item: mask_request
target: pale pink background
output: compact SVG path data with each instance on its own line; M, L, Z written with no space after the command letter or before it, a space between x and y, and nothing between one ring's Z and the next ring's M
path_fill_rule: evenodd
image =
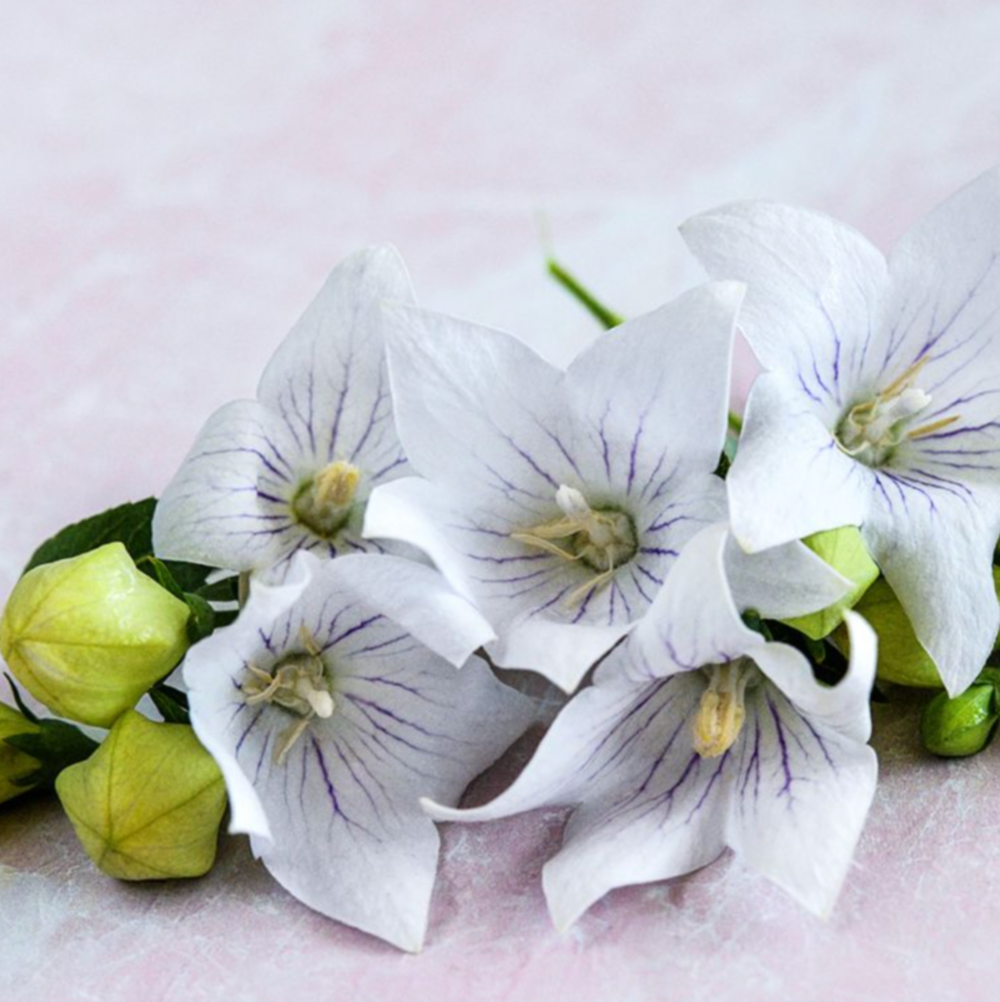
M515 331L561 359L594 333L589 320L543 277L535 214L545 213L563 258L626 314L651 308L699 278L673 230L687 215L726 200L767 195L835 212L887 247L911 219L1000 157L1000 8L989 2L567 2L176 2L0 4L0 599L37 541L71 519L162 488L207 413L227 400L249 394L268 355L340 256L368 242L393 240L406 255L424 303ZM549 928L538 883L539 867L558 839L560 816L550 812L485 826L446 829L431 930L424 954L410 957L301 908L252 863L243 840L227 840L218 868L201 883L126 887L92 869L54 804L0 808L0 992L5 1000L148 999L536 1000L994 1000L1000 954L1000 747L971 762L947 764L921 756L915 739L916 705L877 710L880 791L838 910L826 924L807 916L776 890L728 859L690 879L611 894L563 939Z

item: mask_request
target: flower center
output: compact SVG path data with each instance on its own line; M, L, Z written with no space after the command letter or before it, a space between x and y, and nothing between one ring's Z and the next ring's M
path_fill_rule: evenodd
M288 654L269 672L251 665L247 666L251 677L244 682L242 688L247 705L270 704L278 706L299 718L282 735L274 750L274 763L281 765L294 745L304 732L313 718L329 719L333 714L336 704L331 692L326 666L321 656L321 650L303 626L300 630L300 639L306 651Z
M922 359L910 368L872 399L852 407L841 421L836 431L836 439L839 446L846 454L872 467L882 466L891 459L896 449L903 441L921 438L949 425L959 419L957 414L912 428L914 418L928 408L932 399L930 395L914 385L917 377L926 360Z
M511 534L512 539L543 550L568 561L579 562L595 573L586 583L572 592L567 601L571 606L582 600L592 589L601 587L612 579L615 570L633 558L638 548L637 538L632 518L624 512L609 508L592 510L583 494L577 489L561 484L554 498L562 513L561 517Z
M703 758L716 758L728 751L739 737L745 718L745 693L748 686L757 681L759 671L749 659L742 658L735 661L709 667L709 683L703 694L693 722L692 735L692 745L695 752Z
M317 535L325 539L333 538L336 534L349 520L361 475L357 467L345 461L336 461L327 466L299 488L292 501L292 510L297 520Z

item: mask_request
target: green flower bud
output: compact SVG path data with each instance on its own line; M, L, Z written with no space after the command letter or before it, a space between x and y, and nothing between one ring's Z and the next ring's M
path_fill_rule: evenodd
M793 627L813 640L820 640L826 637L842 622L844 611L854 607L879 576L879 570L867 551L859 530L851 525L837 529L818 533L803 540L805 545L853 584L851 590L838 602L818 612L784 621L786 625Z
M988 672L984 672L962 695L949 699L946 693L939 693L925 708L921 723L921 735L924 746L934 754L946 757L960 757L973 755L984 749L994 736L1000 716L1000 700L997 683L982 681ZM1000 672L992 673L1000 678Z
M878 638L877 676L881 680L918 688L942 688L942 683L933 660L917 639L909 620L891 587L884 578L880 578L868 591L856 607L856 611L864 617L876 631Z
M56 791L84 849L102 872L125 881L202 876L215 861L219 827L226 805L225 786L217 765L188 726L153 722L132 710L119 717L103 745L87 760L63 770L56 781Z
M138 570L122 543L111 543L82 555L36 567L23 576L12 593L0 624L0 651L16 677L29 692L60 716L107 728L123 712L133 706L152 684L167 675L180 659L187 648L188 606Z
M38 734L39 728L16 710L0 702L0 804L27 791L31 785L29 778L38 771L40 764L38 760L13 746L6 743L7 738L28 734Z

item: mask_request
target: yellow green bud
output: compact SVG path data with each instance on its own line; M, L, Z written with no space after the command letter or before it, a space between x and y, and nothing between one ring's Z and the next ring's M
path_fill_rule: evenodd
M10 597L0 624L0 651L15 676L31 694L60 716L102 727L109 727L120 714L132 707L151 685L168 674L181 658L187 647L188 606L138 570L122 543L111 543L79 556L35 567L21 578Z
M40 761L5 742L7 738L28 734L39 734L39 728L16 710L0 702L0 804L27 791L31 785L24 782L40 768Z
M125 881L202 876L215 861L219 827L227 804L223 778L210 754L201 746L190 726L153 722L131 710L119 718L102 746L87 760L65 769L56 780L56 791L84 849L102 872Z
M892 589L884 578L880 578L868 591L854 610L862 615L876 631L878 638L877 676L881 680L918 688L943 688L934 662L918 640L907 616Z
M984 749L993 737L1000 719L1000 700L996 683L982 680L991 672L987 671L960 696L952 698L941 692L925 708L921 723L921 736L925 747L934 754L946 757L962 757L975 754ZM1000 672L993 671L993 675L1000 677Z
M813 640L820 640L826 637L842 622L844 611L854 607L879 576L879 570L869 554L858 529L850 526L818 533L804 539L803 543L825 562L850 581L854 587L836 603L818 612L784 621L788 625L798 630Z

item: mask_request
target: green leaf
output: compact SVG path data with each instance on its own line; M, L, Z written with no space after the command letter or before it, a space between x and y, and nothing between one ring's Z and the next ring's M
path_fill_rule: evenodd
M166 723L190 724L190 720L187 696L184 692L173 687L160 683L152 688L149 694L157 709Z
M78 556L111 542L122 542L135 562L152 553L152 519L156 504L156 498L148 498L138 502L129 502L66 527L38 547L25 568L25 572L43 564Z
M4 743L36 759L40 764L38 769L18 780L16 785L28 787L53 787L56 778L64 768L89 758L99 745L73 725L59 719L41 719L36 722L38 732L14 735L4 739Z
M216 615L210 604L203 598L193 593L185 593L182 598L188 605L191 611L191 617L188 624L188 635L192 645L212 634L216 624Z
M112 542L121 542L141 570L179 597L186 592L196 592L206 587L206 580L213 568L194 564L172 561L160 561L153 557L152 534L152 523L157 501L151 497L138 502L128 502L68 526L40 545L25 567L25 573L37 566L77 556ZM176 591L168 586L163 578L164 573L176 584Z

